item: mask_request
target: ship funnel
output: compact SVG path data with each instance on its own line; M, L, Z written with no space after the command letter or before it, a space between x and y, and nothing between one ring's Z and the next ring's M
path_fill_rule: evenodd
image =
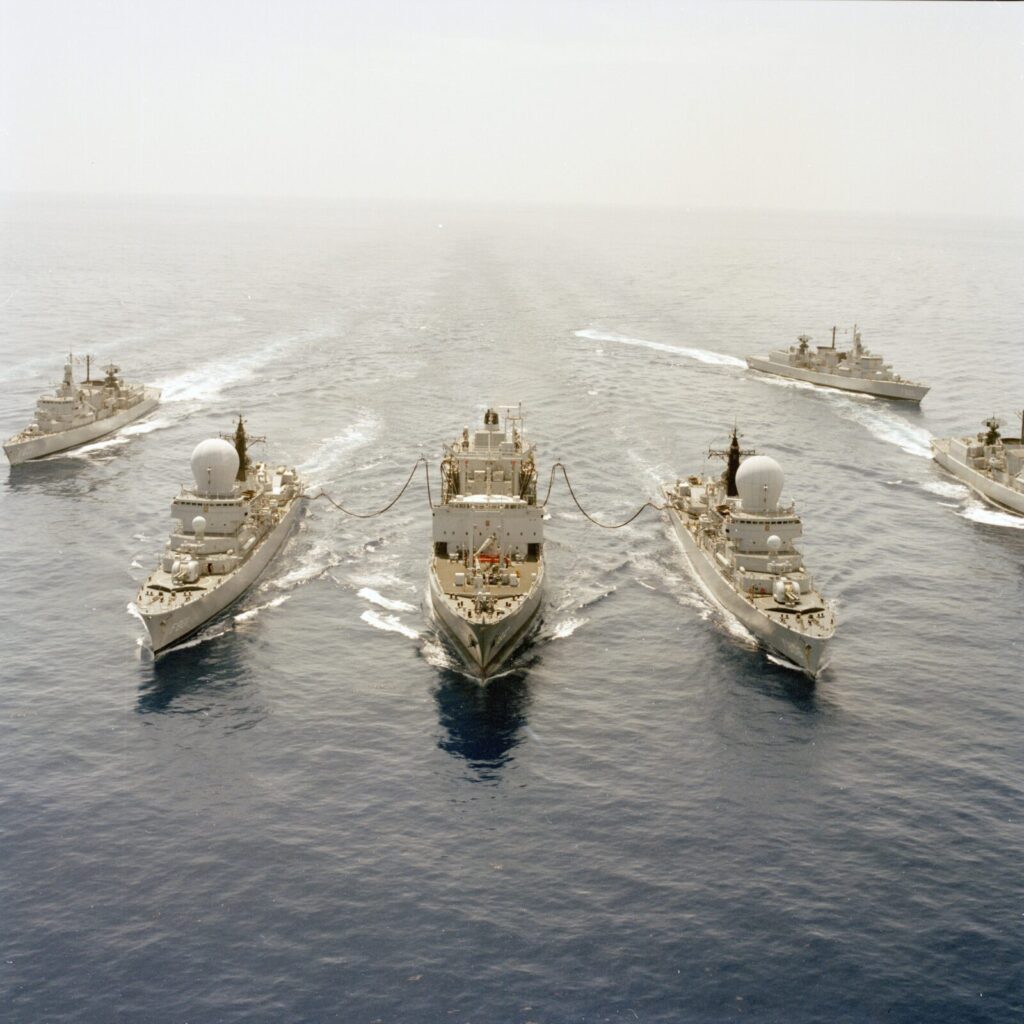
M234 446L222 439L213 438L202 441L194 450L191 459L191 466L198 494L207 497L229 497L233 494L235 477L239 464L239 458Z
M768 456L753 456L742 463L736 475L736 483L743 511L754 514L764 514L772 512L777 508L784 480L784 474L776 461Z

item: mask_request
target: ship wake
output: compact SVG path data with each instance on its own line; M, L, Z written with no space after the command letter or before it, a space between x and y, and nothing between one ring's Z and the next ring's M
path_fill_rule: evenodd
M599 341L644 348L655 351L692 359L710 365L743 368L747 365L744 360L725 354L699 348L671 345L666 343L631 337L612 332L592 329L575 331L575 336L592 341Z

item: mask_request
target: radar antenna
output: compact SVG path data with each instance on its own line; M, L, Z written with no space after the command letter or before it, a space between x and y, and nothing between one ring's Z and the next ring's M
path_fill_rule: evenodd
M263 443L267 439L262 436L249 436L245 429L243 416L239 414L236 428L233 434L223 434L219 436L233 443L238 457L238 469L236 475L236 480L242 483L246 480L251 463L248 453L248 445L252 443Z
M988 427L984 442L987 445L995 445L1000 439L1000 433L999 428L1001 425L1000 421L993 415L984 422L984 426Z
M728 497L737 497L736 477L740 464L741 458L757 454L756 450L752 449L747 450L741 449L737 427L734 422L731 440L728 449L709 449L707 456L721 458L726 461L726 469L723 475L723 480L726 485L726 492Z

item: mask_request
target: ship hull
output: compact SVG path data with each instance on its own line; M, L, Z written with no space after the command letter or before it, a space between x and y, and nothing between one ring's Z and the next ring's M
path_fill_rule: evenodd
M1001 510L1024 516L1024 494L992 479L953 457L948 450L948 442L941 440L932 440L933 459L944 469L989 503Z
M842 377L776 362L772 360L754 357L747 357L746 361L749 368L762 372L840 390L871 395L884 398L919 403L930 390L929 386L912 384L907 382L875 380L853 377Z
M233 573L222 578L222 582L196 599L178 608L162 612L154 612L142 607L138 608L148 631L154 653L161 652L192 635L210 620L238 601L255 582L284 544L298 520L302 505L302 497L295 499L281 522L269 532L247 560Z
M803 671L810 679L815 679L828 666L828 638L816 637L791 629L771 619L736 592L696 542L675 509L668 509L668 515L674 530L680 540L687 559L692 569L719 605L732 614L751 632L767 645Z
M543 568L522 602L508 615L494 623L475 623L468 620L455 609L452 602L444 595L432 564L428 568L430 603L435 620L471 673L479 677L482 683L497 673L525 639L540 611L543 586Z
M135 405L112 415L66 431L32 437L19 441L12 439L3 446L10 465L16 465L73 449L92 442L109 435L152 411L159 404L160 390L146 387L144 399Z

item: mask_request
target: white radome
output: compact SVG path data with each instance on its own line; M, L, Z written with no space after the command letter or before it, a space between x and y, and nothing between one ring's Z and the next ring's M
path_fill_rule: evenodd
M191 457L191 466L198 494L209 497L227 496L233 493L234 483L239 464L238 455L233 445L222 439L212 438L200 442L194 450Z
M759 455L750 457L742 462L736 475L736 485L741 501L743 510L750 513L761 514L772 512L777 508L784 481L783 471L776 461L768 456Z

